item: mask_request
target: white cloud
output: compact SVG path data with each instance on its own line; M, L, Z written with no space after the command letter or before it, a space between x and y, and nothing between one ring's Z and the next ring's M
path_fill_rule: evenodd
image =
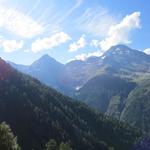
M150 48L148 48L143 51L143 52L149 55L150 55Z
M103 40L99 43L101 48L104 50L106 50L110 48L111 46L116 45L121 43L126 44L132 42L129 39L130 34L131 30L136 28L140 28L140 12L135 12L131 14L126 16L120 23L110 26L110 28L108 30L108 36Z
M72 52L76 51L81 48L85 47L86 43L85 35L82 35L77 42L73 42L73 43L69 45L69 51Z
M63 32L58 32L60 33L53 34L52 36L43 38L44 39L39 39L32 43L32 45L31 50L35 53L42 51L46 49L50 49L59 45L66 42L72 38L67 34Z
M5 53L6 52L10 53L16 51L17 51L17 50L22 48L24 44L23 41L19 41L19 42L15 40L6 40L2 39L1 38L0 43L1 46Z
M108 35L105 39L101 41L97 40L92 40L90 44L91 47L99 48L100 50L90 53L83 53L79 55L75 56L75 60L83 60L87 59L87 58L92 56L96 56L98 57L103 55L103 53L107 51L111 46L116 45L122 43L128 43L130 42L129 39L130 32L131 30L136 28L140 28L140 12L135 12L130 15L128 15L125 17L124 17L120 23L111 26L107 29L107 33ZM150 54L150 49L146 49L144 52L148 54Z
M84 53L83 53L74 57L76 58L73 60L82 60L83 61L90 57L94 56L99 57L103 55L103 52L99 51L94 51L96 52L86 53L88 54Z
M43 33L44 29L44 27L32 19L31 17L27 16L23 13L17 10L5 8L1 6L0 9L0 27L3 28L16 35L18 35L24 38L31 38L35 36Z
M86 9L86 10L81 16L81 17L77 19L76 24L78 25L79 29L87 33L91 34L95 36L101 37L105 37L107 35L108 29L110 26L116 23L116 18L111 15L108 10L102 7L96 7L98 8L93 7L95 8L90 8Z
M91 48L92 47L98 48L99 46L99 40L92 40L90 44Z

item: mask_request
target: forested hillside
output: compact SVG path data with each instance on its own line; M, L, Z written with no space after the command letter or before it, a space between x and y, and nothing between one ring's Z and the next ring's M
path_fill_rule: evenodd
M137 129L136 129L109 117L107 117L101 114L97 113L84 104L79 102L75 102L71 99L44 85L43 85L38 81L26 75L21 74L12 68L1 59L0 62L0 78L1 76L0 85L0 122L6 121L11 127L13 132L18 138L18 142L23 150L29 150L33 149L40 150L44 148L46 143L51 139L55 139L58 144L62 142L70 143L71 147L76 150L81 150L85 149L90 150L97 150L101 149L104 150L111 149L113 146L115 150L125 150L130 149L137 138L141 136L141 132Z

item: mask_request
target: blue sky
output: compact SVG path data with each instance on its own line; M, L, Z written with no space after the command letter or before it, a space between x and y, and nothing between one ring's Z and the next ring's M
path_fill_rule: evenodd
M91 56L100 56L112 46L119 44L126 44L133 48L144 51L149 54L150 52L150 46L149 42L150 36L150 21L149 17L150 13L150 2L147 0L107 0L0 0L0 56L6 60L9 60L21 64L31 64L35 60L45 54L48 54L63 63L67 62L74 59L79 59L83 60Z

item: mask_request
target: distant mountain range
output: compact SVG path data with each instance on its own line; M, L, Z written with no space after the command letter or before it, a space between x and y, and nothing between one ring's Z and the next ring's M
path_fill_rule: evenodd
M134 78L141 77L141 74L146 73L150 73L150 56L141 51L135 50L123 45L118 45L111 48L105 53L100 57L90 57L84 61L78 60L72 61L64 65L60 63L48 55L44 55L38 60L29 66L20 65L10 62L9 63L14 67L20 71L35 77L47 85L63 91L64 84L73 90L78 89L83 86L86 82L95 77L99 75L105 74L118 75L124 78Z
M0 122L7 122L10 126L15 134L18 138L18 142L22 149L23 150L33 150L31 149L41 150L45 148L45 144L51 139L55 139L56 143L68 142L74 150L113 150L111 149L120 150L129 150L132 146L136 139L142 135L141 131L128 125L116 120L109 117L103 115L92 110L84 104L76 101L68 97L64 96L58 92L42 84L37 80L27 75L21 73L17 71L4 61L5 60L0 59ZM3 144L5 139L0 139L0 147L2 142ZM4 137L4 132L2 132L5 128L0 132ZM36 66L39 63L34 63ZM44 60L41 61L41 65ZM43 56L46 58L48 56ZM7 140L7 137L4 138ZM62 67L61 65L58 66Z
M84 61L78 60L72 61L64 65L58 62L49 56L45 55L35 62L30 66L26 66L18 65L10 63L13 67L38 79L42 82L50 86L67 95L77 99L85 102L91 106L95 108L101 112L127 122L133 125L135 125L145 130L146 131L150 131L150 127L148 123L150 119L147 114L150 113L149 105L150 105L149 91L150 87L150 56L141 51L135 50L128 47L124 45L118 45L112 47L100 57L90 57Z

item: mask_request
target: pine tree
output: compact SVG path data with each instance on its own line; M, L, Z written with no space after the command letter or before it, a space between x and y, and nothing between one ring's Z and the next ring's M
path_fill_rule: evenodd
M48 143L46 145L46 150L58 150L58 146L55 140L54 139L50 139Z
M17 141L16 136L15 138L9 126L5 123L1 123L0 126L0 150L21 150L21 149L17 143Z

